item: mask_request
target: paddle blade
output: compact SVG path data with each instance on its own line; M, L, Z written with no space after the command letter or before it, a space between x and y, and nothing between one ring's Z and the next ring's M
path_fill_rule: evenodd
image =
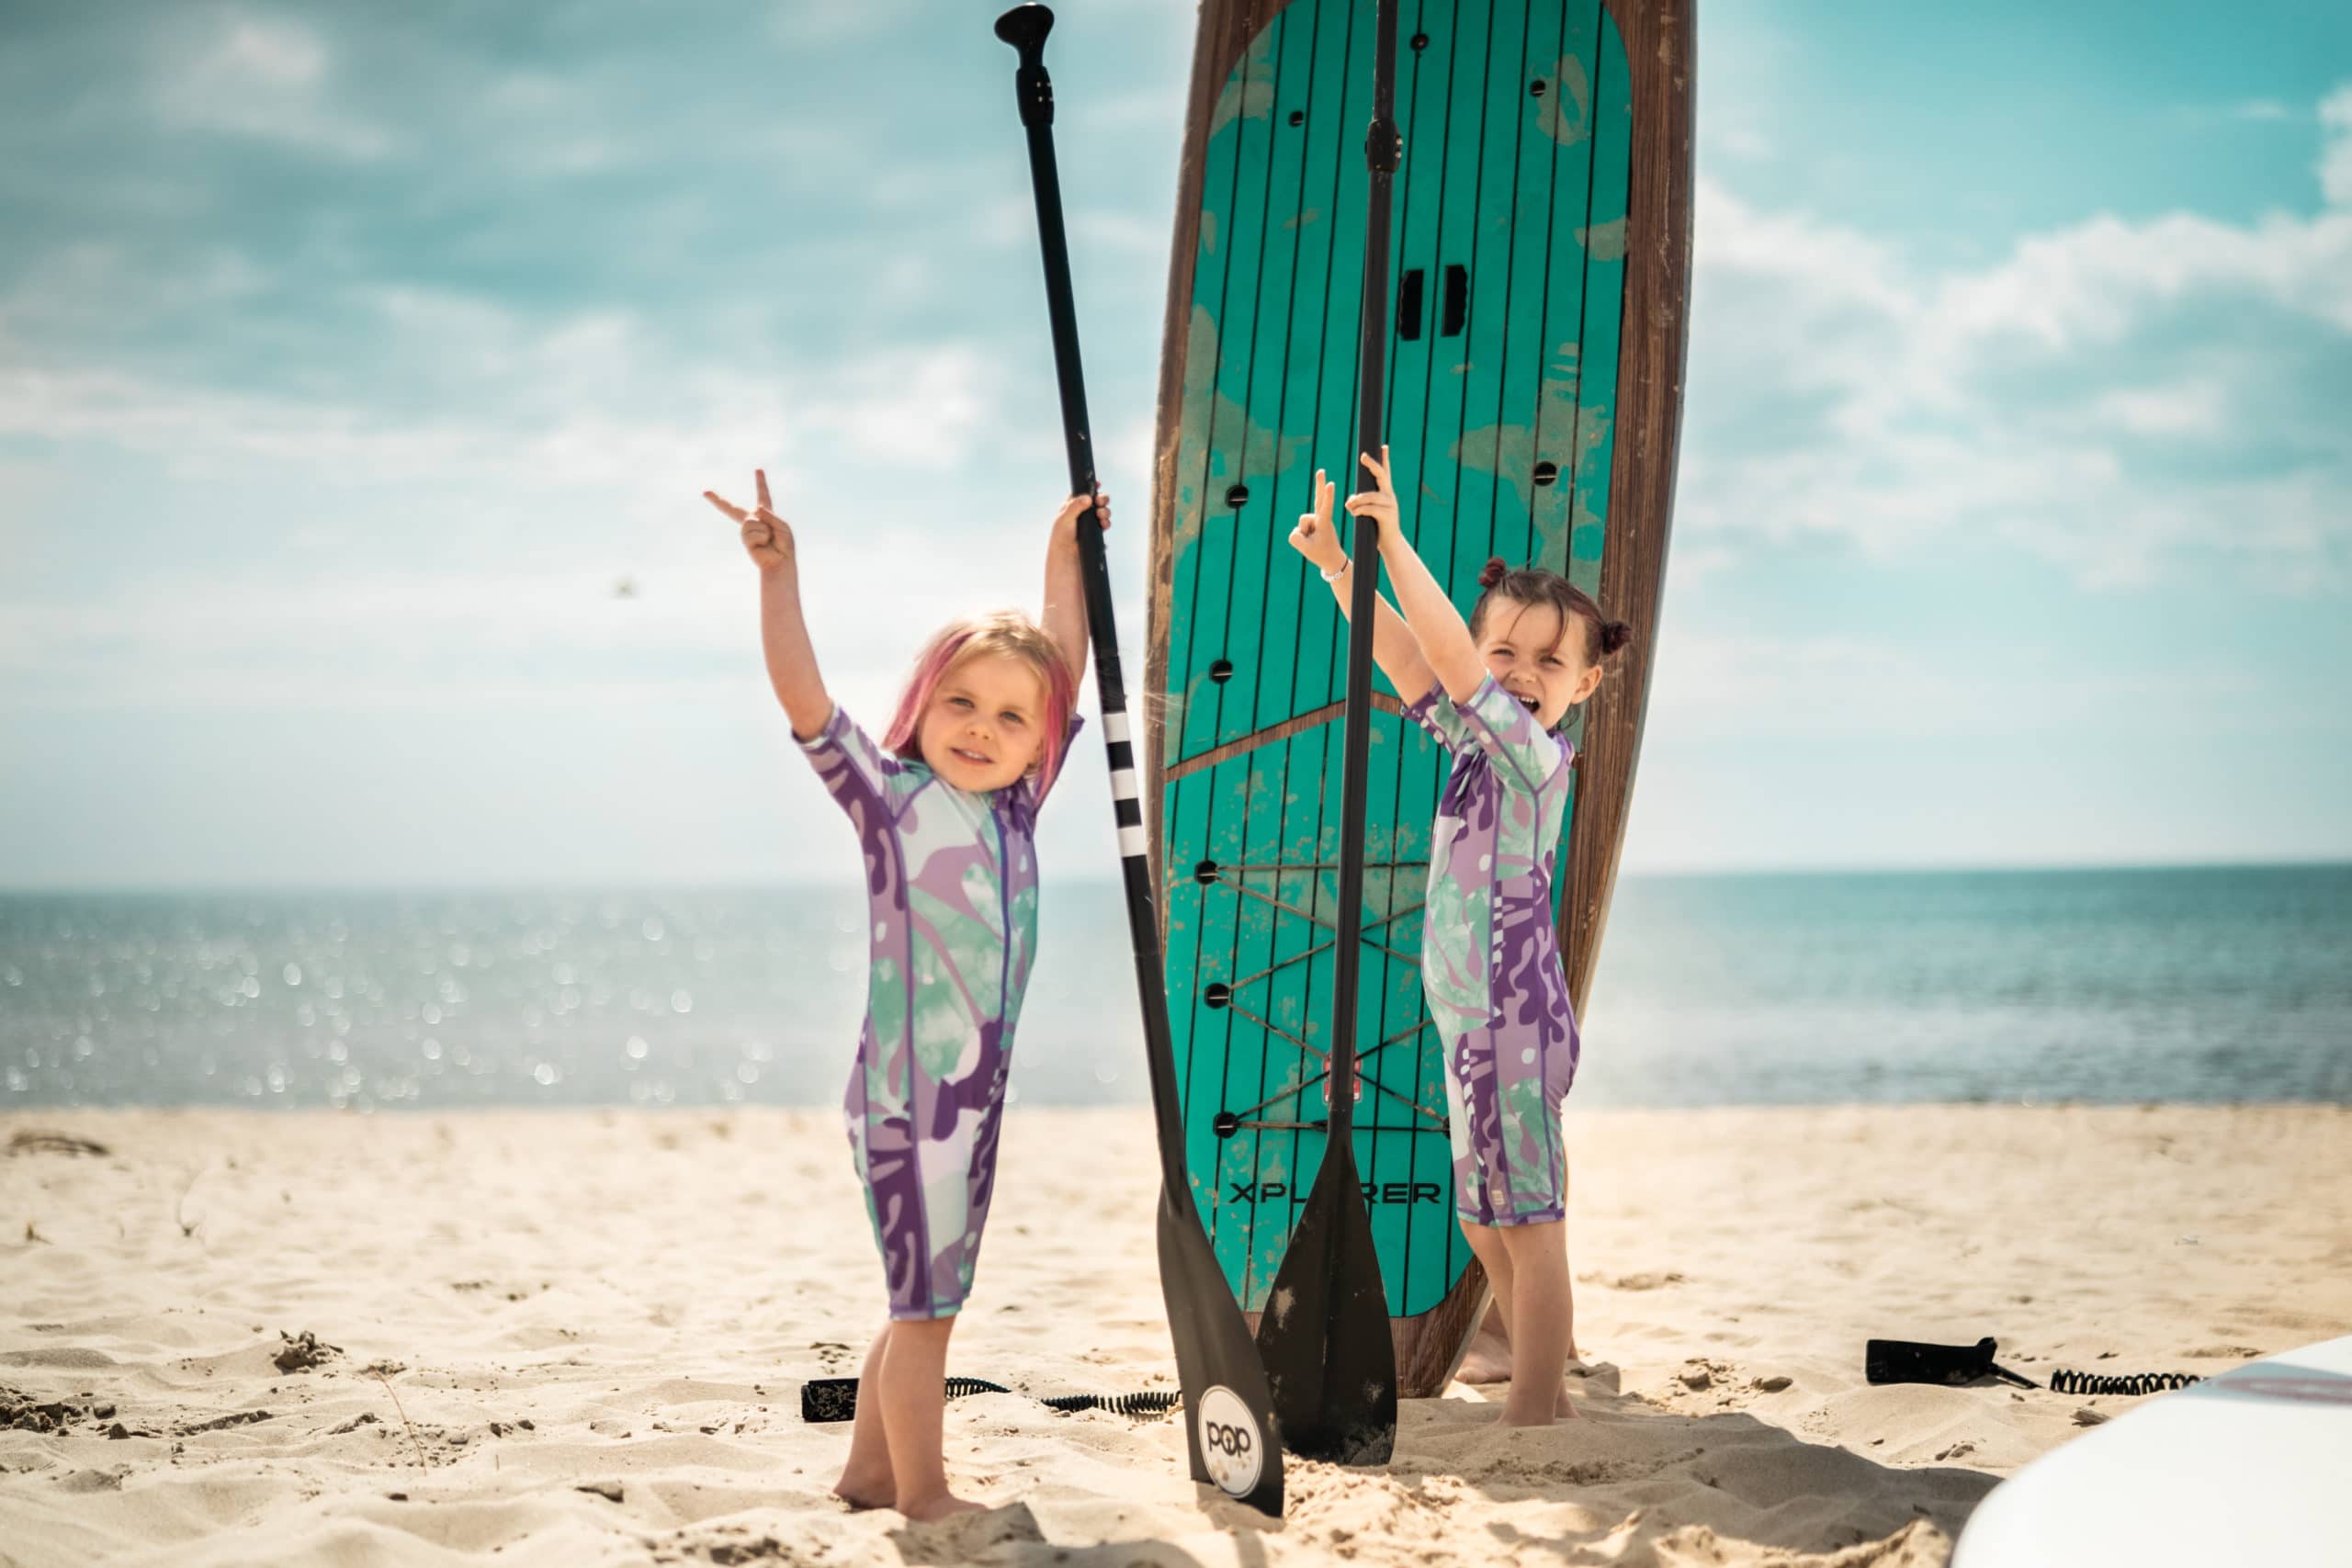
M1265 1369L1195 1213L1187 1205L1181 1213L1164 1189L1158 1214L1158 1248L1161 1282L1179 1367L1191 1475L1274 1517L1283 1508L1282 1440L1273 1417Z
M1389 1312L1352 1148L1342 1139L1329 1147L1266 1303L1257 1339L1283 1440L1294 1453L1348 1465L1385 1464L1393 1450L1396 1420L1396 1378Z

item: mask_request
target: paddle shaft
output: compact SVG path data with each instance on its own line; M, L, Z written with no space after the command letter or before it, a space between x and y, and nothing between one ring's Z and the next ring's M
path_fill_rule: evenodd
M1155 1244L1182 1396L1191 1475L1274 1517L1283 1509L1283 1466L1268 1382L1238 1304L1227 1287L1187 1180L1156 908L1102 530L1082 519L1079 531L1084 591L1096 669L1162 1174ZM1045 6L1026 3L997 17L995 34L1020 53L1015 92L1027 140L1072 493L1092 495L1096 482L1052 132L1053 97L1042 51L1054 17Z
M1088 516L1078 528L1088 621L1105 738L1134 959L1144 1021L1148 1071L1159 1134L1165 1201L1197 1220L1182 1159L1183 1138L1165 990L1162 953L1102 531ZM1052 129L1053 107L1051 78L1041 62L1024 55L1015 76L1040 231L1052 340L1072 494L1092 495L1097 487Z
M1349 1147L1352 1130L1363 878L1367 833L1371 687L1379 560L1379 524L1368 514L1356 519L1343 742L1341 852L1329 1085L1330 1148ZM1384 416L1393 175L1398 164L1399 138L1393 119L1396 22L1395 0L1380 0L1377 11L1374 112L1365 148L1369 182L1360 349L1358 444L1360 452L1378 456Z
M1351 590L1344 735L1341 870L1335 935L1335 991L1326 1089L1329 1112L1323 1156L1270 1291L1257 1337L1283 1441L1296 1454L1342 1464L1384 1464L1393 1455L1396 1418L1396 1366L1390 1312L1352 1143L1357 1004L1367 810L1372 649L1378 563L1376 524L1360 517L1356 533L1357 570ZM1384 395L1391 186L1399 151L1394 115L1395 0L1380 0L1374 114L1365 142L1370 182L1363 295L1359 438L1366 452L1378 446Z

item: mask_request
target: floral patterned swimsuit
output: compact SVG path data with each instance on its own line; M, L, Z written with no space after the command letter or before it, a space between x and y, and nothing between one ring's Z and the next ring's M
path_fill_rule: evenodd
M1034 840L1035 815L1050 783L1032 777L982 795L951 786L923 762L886 754L837 705L820 734L801 743L824 785L857 829L865 864L872 958L865 1021L843 1105L847 1130L883 1261L892 1319L936 1319L957 1314L967 1295L989 1205L1012 1035L1037 942L1037 875Z
M1464 1221L1487 1226L1533 1224L1564 1218L1566 1176L1559 1109L1576 1074L1580 1044L1553 925L1552 873L1570 785L1573 748L1489 677L1459 706L1438 683L1406 709L1453 758L1432 834L1422 954L1424 991L1444 1049L1457 1210Z

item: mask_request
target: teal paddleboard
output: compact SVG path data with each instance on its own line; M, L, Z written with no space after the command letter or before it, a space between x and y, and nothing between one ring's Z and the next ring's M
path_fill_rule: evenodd
M1346 630L1330 592L1284 542L1323 466L1345 493L1362 480L1353 455L1374 20L1373 0L1208 1L1202 8L1181 186L1156 451L1147 784L1166 922L1167 983L1193 1190L1228 1282L1246 1310L1260 1310L1322 1156L1336 896ZM1578 1005L1589 977L1629 797L1662 570L1679 409L1689 236L1690 5L1598 0L1403 0L1396 111L1407 144L1395 188L1387 429L1406 527L1465 612L1489 556L1562 570L1641 635L1571 733L1581 751L1559 891L1561 932ZM1425 1397L1444 1385L1476 1322L1484 1285L1455 1220L1442 1062L1418 979L1429 836L1445 760L1384 690L1373 724L1355 1147L1396 1337L1401 1392Z

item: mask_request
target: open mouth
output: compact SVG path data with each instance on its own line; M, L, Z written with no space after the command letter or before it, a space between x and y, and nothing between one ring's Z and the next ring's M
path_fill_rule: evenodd
M1517 692L1513 692L1510 694L1531 713L1540 712L1540 700L1538 696Z
M951 748L951 754L967 764L977 767L986 767L992 764L993 759L985 755L962 748Z

